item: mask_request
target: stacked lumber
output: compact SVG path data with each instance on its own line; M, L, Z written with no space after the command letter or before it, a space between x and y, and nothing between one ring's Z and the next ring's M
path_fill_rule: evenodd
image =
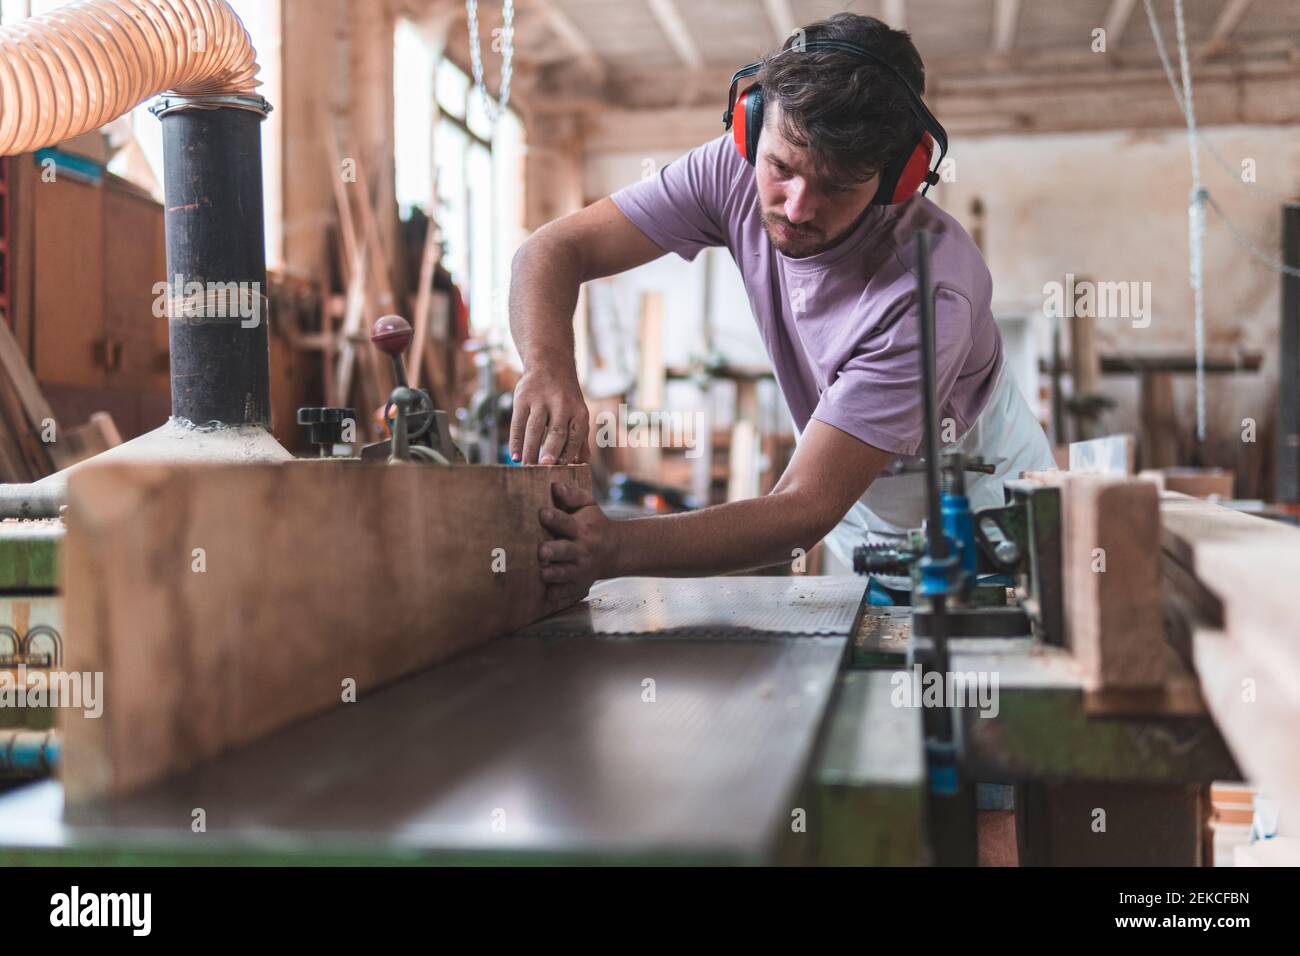
M1281 804L1279 834L1300 838L1300 750L1295 743L1295 728L1300 725L1300 589L1300 529L1244 514L1208 501L1177 494L1161 496L1161 547L1172 572L1180 581L1188 604L1201 608L1202 616L1191 628L1192 656L1206 702L1243 772L1263 793Z
M66 734L64 782L68 802L76 803L134 790L264 736L297 719L358 699L371 689L534 621L547 614L536 549L548 537L536 517L558 479L591 487L588 467L438 467L325 460L261 464L97 464L72 473L63 561L69 671L103 673L103 716L92 720L74 710L62 712Z

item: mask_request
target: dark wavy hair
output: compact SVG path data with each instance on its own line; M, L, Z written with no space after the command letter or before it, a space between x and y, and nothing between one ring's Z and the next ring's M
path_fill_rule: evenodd
M925 90L924 64L907 32L893 29L877 18L841 12L794 33L779 50L765 56L757 78L763 89L766 104L780 104L780 132L794 147L810 149L819 175L862 182L881 170L890 158L915 142L920 129L897 79L877 63L840 51L802 50L801 41L836 40L863 47L891 64L920 96ZM768 121L775 111L765 110Z

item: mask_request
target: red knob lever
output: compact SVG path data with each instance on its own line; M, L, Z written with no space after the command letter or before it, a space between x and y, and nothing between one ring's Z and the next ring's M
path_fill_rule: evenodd
M408 321L397 315L387 315L380 318L374 323L370 337L373 345L394 359L398 359L407 349L413 336L412 328Z

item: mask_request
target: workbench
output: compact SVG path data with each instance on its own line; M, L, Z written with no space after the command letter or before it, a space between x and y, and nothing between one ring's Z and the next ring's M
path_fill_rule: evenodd
M726 577L707 579L624 579L600 583L578 606L298 723L165 782L122 797L65 809L58 781L33 783L0 796L0 863L338 863L927 863L925 762L920 708L896 707L890 697L904 665L908 609L864 606L864 579L855 577ZM963 712L964 772L983 783L1169 788L1180 793L1236 771L1209 717L1091 717L1065 652L1024 639L953 640L954 670L998 672L1001 700L995 717ZM1111 840L1128 839L1122 819L1114 821Z

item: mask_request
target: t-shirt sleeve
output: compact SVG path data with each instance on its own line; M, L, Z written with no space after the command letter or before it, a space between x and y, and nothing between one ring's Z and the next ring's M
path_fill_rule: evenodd
M917 455L925 435L918 297L910 292L892 302L873 332L844 364L833 382L823 391L812 417L835 427L883 451L901 455ZM949 400L972 347L973 310L968 298L954 291L938 286L935 297L937 395L942 432L945 417L954 417ZM955 420L955 437L964 433L972 423Z
M727 245L727 218L729 201L734 197L736 181L746 165L731 143L729 136L724 136L696 148L665 166L656 174L615 192L611 198L628 219L662 249L691 261L704 247Z

